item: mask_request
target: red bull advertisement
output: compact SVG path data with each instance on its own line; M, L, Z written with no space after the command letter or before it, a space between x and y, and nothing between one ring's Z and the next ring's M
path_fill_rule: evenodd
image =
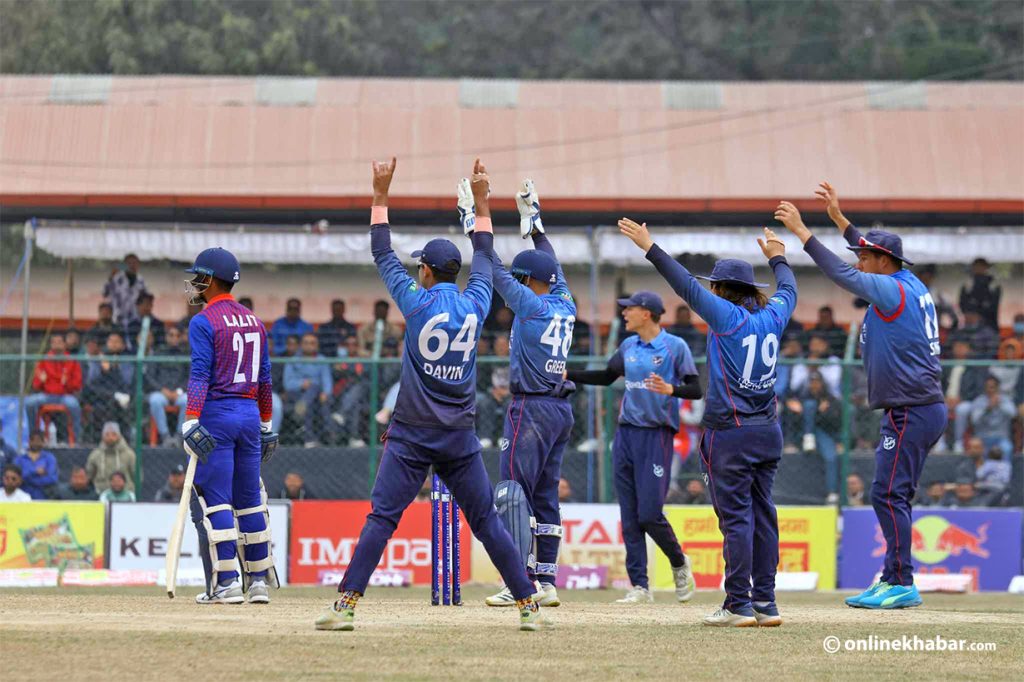
M986 591L1006 591L1013 577L1021 572L1022 544L1022 509L934 509L914 509L911 542L915 573L965 573L973 576L975 589ZM860 588L871 583L876 573L881 570L885 552L885 542L873 510L869 508L844 509L839 564L839 582L842 589Z

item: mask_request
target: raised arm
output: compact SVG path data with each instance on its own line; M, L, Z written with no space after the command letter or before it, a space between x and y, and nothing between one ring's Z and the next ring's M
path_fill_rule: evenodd
M521 235L524 239L528 236L532 237L534 248L550 255L556 261L556 281L551 293L570 295L565 276L552 244L546 236L540 213L539 197L531 179L525 179L516 199L517 206L520 214L520 227Z
M493 294L493 230L489 205L489 179L485 166L476 158L472 176L469 182L471 192L474 198L476 218L472 227L463 227L470 235L474 250L469 280L464 294L479 306L482 321L489 313Z
M624 361L621 346L609 360L606 368L598 370L566 370L564 378L577 384L609 386L624 374Z
M776 279L777 285L777 290L769 300L769 305L779 312L784 322L788 322L793 313L797 299L797 290L795 276L785 257L785 245L771 229L764 228L765 240L758 238L758 243L767 259Z
M775 213L775 219L783 223L787 229L801 240L805 250L828 277L839 286L870 302L882 313L895 310L900 306L904 294L900 285L896 279L888 275L862 273L843 261L818 241L804 224L799 212L792 203L783 201L778 206Z
M417 308L425 294L408 272L391 247L390 229L388 219L389 188L396 168L396 160L393 156L390 162L372 162L374 196L371 211L371 251L380 276L393 299L404 316L409 314Z
M735 328L742 320L744 315L739 307L713 294L702 286L691 273L654 243L644 223L642 225L624 217L618 224L621 233L628 237L645 253L647 258L678 295L686 301L708 324L711 329L718 333L725 333Z

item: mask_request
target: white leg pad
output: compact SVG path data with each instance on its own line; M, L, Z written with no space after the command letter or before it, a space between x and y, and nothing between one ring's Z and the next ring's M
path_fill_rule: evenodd
M210 520L211 514L222 511L232 511L232 505L226 504L208 506L203 496L196 491L196 497L203 513L203 518L202 522L207 536L212 570L211 585L216 586L219 581L219 573L237 570L236 560L221 560L218 555L217 546L222 543L238 543L238 537L237 526L225 529L215 529Z
M238 526L238 517L262 513L265 520L265 529L261 531L237 533L238 558L242 568L241 574L243 591L247 592L252 580L252 573L267 571L267 583L276 588L280 586L273 558L271 538L270 517L267 505L268 496L261 477L260 482L261 502L259 506L234 510L236 530ZM261 560L247 561L245 557L245 546L262 544L267 543L267 557Z

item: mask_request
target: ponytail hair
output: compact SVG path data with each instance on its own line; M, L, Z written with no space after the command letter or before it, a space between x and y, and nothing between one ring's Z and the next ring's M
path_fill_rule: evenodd
M713 292L720 297L738 306L746 308L749 312L755 312L767 306L768 298L764 292L757 288L749 285L728 281L714 282Z

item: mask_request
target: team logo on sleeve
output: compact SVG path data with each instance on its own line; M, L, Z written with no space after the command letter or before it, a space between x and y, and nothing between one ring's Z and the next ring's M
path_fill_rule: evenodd
M777 297L771 297L769 300L780 305L784 305L784 301L781 298Z
M883 440L883 448L886 450L890 450L894 448L896 444L896 439L891 436L886 436Z
M419 285L415 282L411 282L408 288L409 291L416 291Z
M656 477L662 478L664 474L664 470L663 466L655 464L653 467L653 472Z
M509 440L503 437L499 439L499 446L501 451L507 450L510 444Z

